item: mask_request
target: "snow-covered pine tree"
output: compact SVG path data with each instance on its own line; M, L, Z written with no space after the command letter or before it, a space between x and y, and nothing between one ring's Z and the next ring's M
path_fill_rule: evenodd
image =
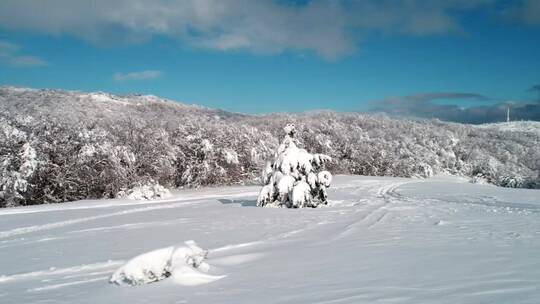
M296 129L294 124L288 124L283 128L286 134L281 144L276 151L273 162L268 162L263 172L262 180L265 185L261 190L257 200L257 205L263 207L286 207L291 208L314 207L327 204L327 195L326 190L330 185L332 178L331 173L324 170L324 164L332 159L328 156L323 154L312 154L303 149L297 147L299 143L296 137Z

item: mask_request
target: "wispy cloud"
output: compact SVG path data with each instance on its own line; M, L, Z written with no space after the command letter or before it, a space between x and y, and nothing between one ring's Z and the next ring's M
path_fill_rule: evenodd
M516 4L508 8L504 11L504 15L509 19L518 22L526 24L532 26L536 26L540 25L540 1L536 0L523 0L525 1L520 1Z
M0 63L6 64L10 66L19 67L30 67L43 66L48 64L47 62L35 56L25 55L20 52L21 48L20 46L7 41L0 40Z
M536 84L538 85L532 85L534 86L530 87L528 91L531 92L535 92L539 94L540 94L540 84Z
M510 108L512 120L540 120L540 102L499 102L489 105L477 105L476 102L483 101L488 101L493 99L480 94L455 92L443 92L441 93L424 93L407 96L395 97L389 97L382 100L372 102L370 111L379 112L383 112L395 115L425 118L436 118L447 121L466 123L483 123L504 121L506 118L506 110ZM435 102L442 99L447 100L466 100L472 105L468 107L463 107L453 104L439 104Z
M286 50L313 52L324 58L334 58L354 52L359 42L360 33L387 33L401 35L434 35L465 32L458 15L462 12L493 5L498 0L457 0L435 1L413 0L361 0L328 0L297 2L266 0L255 1L247 0L158 0L154 1L138 0L97 0L91 1L53 0L48 1L34 0L1 0L0 5L0 28L36 31L55 35L66 34L96 43L138 42L147 40L154 36L164 36L176 39L187 45L223 51L245 50L257 53L276 53Z
M143 71L127 73L115 73L112 78L116 81L121 81L140 80L145 80L154 79L160 77L162 74L162 72L157 70L147 70Z

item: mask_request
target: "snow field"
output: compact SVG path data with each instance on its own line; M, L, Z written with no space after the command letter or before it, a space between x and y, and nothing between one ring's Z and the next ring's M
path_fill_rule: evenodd
M469 183L454 177L438 177L426 180L376 177L334 176L329 193L329 207L313 209L255 208L259 186L199 189L173 193L170 199L151 201L103 200L0 210L0 303L149 303L486 303L536 303L540 295L540 210L540 193L536 190L510 189ZM157 278L173 264L177 266L165 279L137 286L109 284L109 279L122 277L149 279L140 269L151 269ZM197 242L196 248L207 248L206 260L188 261L191 256L202 257L200 250L182 242L192 239Z

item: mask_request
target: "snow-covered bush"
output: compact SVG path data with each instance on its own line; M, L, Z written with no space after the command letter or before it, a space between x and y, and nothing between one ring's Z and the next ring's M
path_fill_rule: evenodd
M272 207L286 207L291 208L314 207L327 204L327 198L326 189L330 186L332 175L327 171L321 171L325 164L332 159L328 156L323 154L312 154L298 147L298 141L296 137L297 130L294 124L287 124L284 128L286 135L274 156L274 161L266 165L263 171L262 181L266 184L261 190L257 200L257 205L263 207L267 206Z
M186 241L184 246L172 246L151 251L140 255L133 258L114 272L109 281L114 284L141 285L159 281L171 277L175 283L183 285L197 285L214 281L225 277L221 276L207 274L211 266L205 262L208 252L199 247L194 241Z
M522 188L525 182L523 178L519 176L501 176L498 181L498 185L505 187L512 188Z
M166 198L171 196L170 191L155 181L152 180L145 183L139 184L129 189L120 191L116 196L119 198L125 198L133 200L150 200L157 199Z

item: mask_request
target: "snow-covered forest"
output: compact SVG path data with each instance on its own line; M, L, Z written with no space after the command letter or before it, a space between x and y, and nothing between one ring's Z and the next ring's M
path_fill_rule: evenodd
M3 87L0 92L0 207L70 201L88 198L106 198L127 196L143 189L160 196L165 188L229 184L257 183L266 160L271 159L283 134L282 128L288 123L295 123L298 129L297 138L309 152L327 154L334 160L325 167L334 174L346 173L377 176L424 177L443 172L470 177L473 181L490 183L507 187L540 188L540 144L539 123L523 122L524 128L515 123L508 129L497 125L477 126L443 122L436 120L412 120L377 114L314 112L298 114L280 113L265 115L245 115L178 103L151 96L132 95L118 96L102 93L87 93L53 90L40 90Z

